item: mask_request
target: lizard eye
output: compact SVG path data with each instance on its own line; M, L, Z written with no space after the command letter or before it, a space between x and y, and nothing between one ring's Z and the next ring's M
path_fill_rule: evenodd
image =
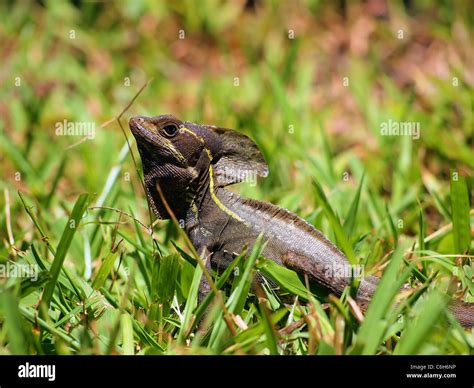
M163 130L164 135L167 137L174 137L178 132L178 126L177 126L174 124L167 124L162 128Z

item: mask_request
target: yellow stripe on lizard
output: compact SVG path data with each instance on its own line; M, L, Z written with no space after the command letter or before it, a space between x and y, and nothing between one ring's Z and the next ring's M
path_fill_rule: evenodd
M196 138L203 144L204 144L204 139L200 136L195 133L187 128L183 126L179 128L185 132L190 134Z
M210 193L211 197L220 209L233 218L239 221L243 222L242 218L241 218L236 214L225 206L219 199L216 195L214 191L213 171L212 166L209 166L210 187Z

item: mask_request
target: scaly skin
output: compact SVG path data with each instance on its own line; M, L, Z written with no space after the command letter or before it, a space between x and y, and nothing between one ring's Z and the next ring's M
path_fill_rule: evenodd
M294 270L339 296L350 283L350 265L344 254L317 229L291 212L268 203L244 198L225 189L227 185L239 182L253 175L267 176L268 172L266 163L257 146L247 137L233 130L184 122L172 116L165 115L154 117L131 117L129 126L136 139L143 164L146 190L150 205L159 218L165 219L170 217L157 188L158 184L169 207L176 217L184 222L186 232L198 252L210 254L210 265L218 269L226 268L245 247L251 249L258 236L262 234L266 243L262 254L279 264ZM373 276L361 280L356 299L362 310L366 311L379 279ZM474 326L474 309L472 304L454 302L449 307L462 325ZM210 288L204 277L200 289L201 301Z
M226 268L231 262L247 245L249 250L261 232L266 243L262 255L271 259L277 263L293 269L300 273L308 274L310 278L339 296L350 282L350 278L344 276L350 269L350 265L343 253L320 232L311 225L291 212L268 203L244 198L223 188L218 188L215 193L221 203L242 221L220 209L211 196L207 192L199 213L199 223L186 221L186 231L194 245L198 250L205 247L212 253L211 263L216 267ZM357 299L361 304L366 305L365 301L369 300L374 290L375 277L369 280L362 279L358 292Z

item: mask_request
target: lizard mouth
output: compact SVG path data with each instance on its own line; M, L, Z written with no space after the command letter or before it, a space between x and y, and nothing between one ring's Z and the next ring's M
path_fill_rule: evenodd
M147 147L155 147L155 149L162 149L163 151L167 149L166 144L163 140L162 137L157 134L153 123L150 123L149 118L142 116L136 116L130 118L129 123L129 127L137 142L137 144Z
M138 142L143 140L151 142L155 144L157 139L149 129L145 127L146 119L140 116L130 117L129 123L129 127L132 133Z

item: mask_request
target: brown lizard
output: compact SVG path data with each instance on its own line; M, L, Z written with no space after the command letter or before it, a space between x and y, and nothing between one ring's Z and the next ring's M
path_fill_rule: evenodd
M198 252L209 252L210 258L207 265L225 269L245 247L251 249L258 236L262 233L266 241L262 255L303 275L339 296L350 283L352 278L347 277L349 263L345 255L317 229L301 218L287 210L270 203L244 198L224 188L229 185L257 176L265 177L269 174L267 164L257 145L248 137L234 130L182 121L170 115L153 117L132 117L129 122L130 128L137 141L138 149L142 160L146 191L149 202L156 216L162 219L171 218L167 209L171 209L177 219L182 220L187 234ZM378 277L371 276L361 279L355 298L362 310L366 310L377 285ZM451 310L463 326L474 326L474 311L473 304L454 302L449 305ZM200 299L210 291L209 285L204 277L200 289Z

